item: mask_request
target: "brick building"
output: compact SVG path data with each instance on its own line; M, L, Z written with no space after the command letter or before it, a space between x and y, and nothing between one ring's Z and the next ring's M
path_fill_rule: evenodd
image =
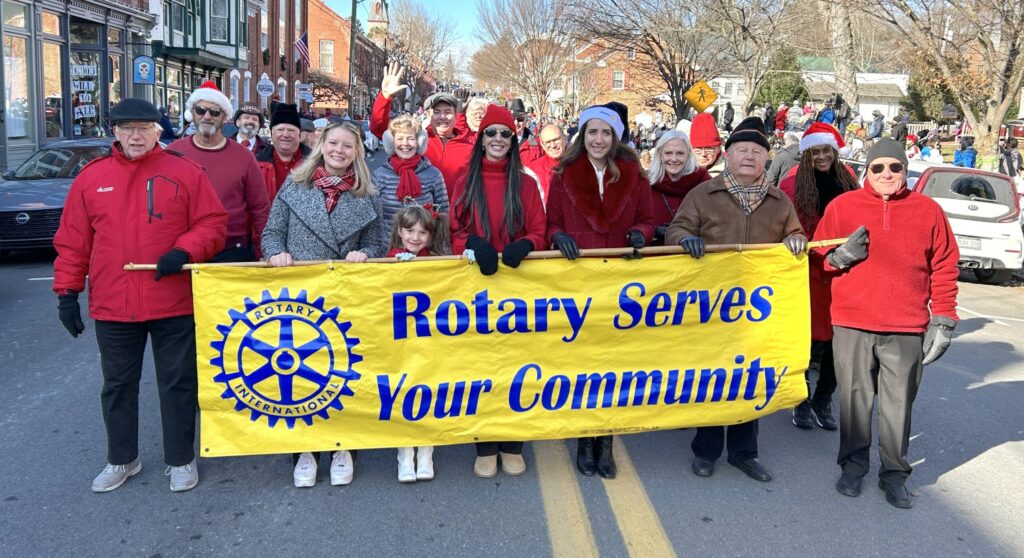
M337 14L321 0L307 0L310 25L309 30L310 68L328 75L347 87L349 77L351 26L349 19ZM344 101L336 102L324 99L317 99L313 108L318 112L328 108L339 114L349 112L353 115L368 115L373 99L378 92L386 60L386 54L382 46L367 38L357 27L354 77L351 103ZM380 6L379 2L374 5L375 11Z
M295 47L296 42L306 30L309 19L306 0L257 0L257 9L253 10L248 19L248 68L240 71L242 79L241 92L242 104L255 104L269 109L269 103L273 98L260 98L256 92L256 84L264 76L271 80L276 86L274 96L281 102L296 103L297 83L305 83L308 78L307 68ZM251 77L246 80L244 71L248 71ZM311 40L308 48L313 51L313 45Z

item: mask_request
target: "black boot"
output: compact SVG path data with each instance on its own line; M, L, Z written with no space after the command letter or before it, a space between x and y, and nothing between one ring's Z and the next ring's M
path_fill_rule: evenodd
M613 436L603 436L595 438L595 451L597 463L596 466L597 472L602 478L609 479L615 478L616 474L616 466L613 455Z
M585 476L593 476L596 470L595 453L595 438L579 438L578 442L576 464L578 471Z

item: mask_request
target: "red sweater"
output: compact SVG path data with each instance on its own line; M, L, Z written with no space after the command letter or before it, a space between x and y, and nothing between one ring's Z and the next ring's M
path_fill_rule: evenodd
M468 129L461 130L457 127L453 127L454 137L444 141L440 138L432 127L427 128L428 141L425 155L432 165L436 167L441 171L450 199L454 199L453 195L453 186L460 176L468 170L470 156L473 149L476 134L472 134ZM370 123L370 131L380 139L387 130L390 120L391 100L378 93L373 105Z
M612 178L607 168L604 175L604 197L600 197L595 170L588 158L584 155L553 177L547 205L548 231L549 239L559 232L564 232L574 239L580 249L627 247L627 231L634 230L641 232L649 243L653 235L654 225L651 206L651 189L641 171L639 164L631 161L617 159L616 164L620 171L620 180L609 184Z
M920 333L926 330L931 314L958 319L955 308L956 304L959 251L948 221L939 205L922 194L903 189L885 202L868 183L865 188L840 195L828 205L814 235L816 240L847 237L862 225L866 226L869 236L868 258L840 273L826 264L827 269L837 274L832 281L831 319L834 325L870 331ZM832 248L818 249L823 253Z
M168 150L177 151L203 167L228 215L226 246L230 248L236 243L259 245L259 238L267 221L270 205L262 174L251 152L243 146L233 141L226 141L222 148L213 150L201 149L194 144L194 135L176 141L169 146Z
M652 185L652 212L655 225L668 225L673 219L678 209L686 195L697 186L706 181L711 179L709 172L702 167L698 166L695 172L681 176L678 180L673 181L666 172L661 181Z
M550 186L554 171L560 161L545 154L541 157L536 159L527 165L527 168L534 174L534 178L538 181L543 201L546 205L548 198Z
M524 173L520 175L521 183L520 194L524 210L524 228L511 238L505 231L504 222L504 197L508 182L507 166L508 160L493 162L484 158L482 172L491 238L486 238L479 224L471 225L472 215L466 213L465 208L456 205L466 186L467 173L457 180L453 189L450 218L452 235L452 254L462 254L468 237L472 234L485 238L499 251L512 242L524 238L532 242L536 251L547 247L545 233L546 225L544 209L537 186L533 178Z

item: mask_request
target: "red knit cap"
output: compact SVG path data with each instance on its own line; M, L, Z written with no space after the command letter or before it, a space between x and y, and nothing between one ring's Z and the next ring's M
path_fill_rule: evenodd
M690 130L690 135L691 143L694 148L711 147L720 147L722 143L714 118L710 113L699 113L694 118Z
M507 109L495 104L489 104L478 128L481 132L492 125L498 124L503 125L514 131L516 127L512 113Z

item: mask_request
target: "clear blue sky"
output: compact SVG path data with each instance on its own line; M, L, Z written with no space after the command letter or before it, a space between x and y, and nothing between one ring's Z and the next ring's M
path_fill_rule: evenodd
M474 35L477 22L477 0L411 0L414 2L424 6L429 13L437 15L452 13L456 26L457 42L472 51L477 42ZM333 10L344 18L348 18L351 13L351 0L325 0L326 4ZM361 0L357 6L357 18L365 25L368 19L371 6L371 0ZM388 1L393 16L396 2Z

